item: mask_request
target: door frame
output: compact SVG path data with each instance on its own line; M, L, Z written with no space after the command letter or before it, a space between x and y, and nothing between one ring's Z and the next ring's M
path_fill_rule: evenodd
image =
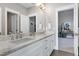
M74 9L74 54L76 56L78 56L78 36L76 35L75 34L78 34L78 4L71 4L73 5L68 5L61 7L57 8L56 11L56 50L60 49L58 47L58 12L61 11L72 9Z

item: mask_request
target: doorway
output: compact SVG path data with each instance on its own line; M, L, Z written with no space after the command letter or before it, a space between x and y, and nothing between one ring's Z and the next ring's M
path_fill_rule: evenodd
M56 11L56 50L59 50L59 40L58 37L59 37L58 33L59 35L58 30L58 14L60 11L64 11L73 9L73 19L74 17L73 21L74 20L73 24L74 22L73 26L74 24L73 30L74 34L73 32L74 36L74 55L78 56L78 35L77 37L78 31L78 4L72 4L74 5L69 5L57 8ZM65 38L65 35L64 36ZM70 41L70 43L71 43L71 42Z
M36 16L33 16L29 17L30 21L29 20L30 27L29 28L31 33L37 32L36 31Z
M59 40L59 37L63 37L64 39L60 38L62 43L62 40L64 40L64 43L63 44L66 43L65 45L67 44L67 42L65 42L65 40L67 41L68 39L66 39L66 37L69 38L69 40L72 38L73 38L73 40L75 42L71 43L71 41L70 41L70 44L73 44L73 52L72 52L75 55L78 56L78 37L77 34L78 34L78 4L68 5L67 6L60 7L56 9L56 50L61 50L59 49L60 46L59 46L60 44L59 43L60 40ZM73 13L72 14L73 14L73 17L72 18L73 18L73 32L71 30L72 36L71 36L71 34L64 33L66 32L69 31L70 25L67 25L70 24L70 22L66 22L66 23L64 23L65 26L62 26L62 28L61 27L62 31L65 31L62 33L58 31L60 29L58 28L58 24L59 24L59 18L58 18L59 16L58 16L60 12L63 12L63 11L65 12L65 11L67 11L67 10L73 10ZM68 48L69 52L71 51ZM63 30L62 28L64 28ZM69 15L70 16L70 15ZM73 37L72 37L73 36ZM64 40L65 39L65 40ZM65 47L65 46L64 46ZM67 50L67 49L66 49ZM68 52L68 51L67 51ZM74 53L73 52L74 52Z
M74 27L74 9L68 9L70 10L60 11L58 13L58 47L60 51L63 51L68 52L74 54L74 29L73 31Z
M2 18L1 15L2 17L1 9L0 7L0 36L2 33Z

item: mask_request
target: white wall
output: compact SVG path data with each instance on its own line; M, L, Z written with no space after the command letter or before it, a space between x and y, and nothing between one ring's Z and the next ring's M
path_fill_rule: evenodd
M56 33L56 8L57 8L67 5L71 5L73 3L48 3L44 6L46 6L46 13L47 11L46 15L46 19L44 18L46 21L47 18L47 22L51 24L51 30L49 31L54 31L52 32ZM29 15L30 14L41 12L38 8L34 7L35 8L31 7L33 8L28 8ZM46 25L44 22L44 27ZM55 35L56 35L56 34L55 33ZM55 36L55 38L56 38L56 37ZM56 45L56 44L55 43L55 45Z
M44 27L45 23L44 24L45 20L44 17L45 17L44 13L37 7L30 7L32 8L28 8L28 15L31 16L36 16L36 32L41 32L45 31L45 27L44 29L45 25ZM41 26L40 27L40 25L41 25Z
M56 9L60 7L62 7L66 5L70 5L72 4L62 3L57 3L59 4L55 3L57 4L53 3L55 4L51 3L50 5L50 3L46 5L47 9L49 10L50 18L51 19L47 19L51 21L52 27L51 32L52 30L55 34L55 41L54 39L55 45L54 44L55 48L56 49L57 49L56 42Z
M46 17L47 21L48 22L52 24L52 29L50 29L55 31L57 29L55 28L56 26L55 22L56 24L56 8L66 5L69 5L73 3L47 3L46 5L45 3L46 9L46 15L47 19ZM29 14L38 13L42 13L42 11L38 8L40 7L30 7L32 8L28 8L28 12Z
M17 3L0 3L0 6L3 10L5 6L6 7L7 7L16 11L20 12L22 14L27 15L28 11L27 13L27 9Z
M78 28L79 26L79 2L78 4Z
M20 24L21 28L20 26L20 31L22 31L24 33L28 33L29 31L29 18L27 16L23 15L21 15Z
M2 34L5 34L6 31L5 30L6 26L5 28L6 23L5 22L5 8L7 8L11 9L20 13L20 14L27 15L27 9L22 6L21 6L16 3L0 3L0 6L2 10Z
M4 10L5 12L4 7L7 7L16 11L20 12L21 14L28 15L26 14L30 15L28 14L38 13L39 16L39 14L42 15L42 11L37 7L32 7L27 9L21 6L16 3L10 3L12 4L6 3L0 3L0 7L2 7L3 12L1 13L5 14ZM58 3L55 4L51 3L53 4L49 3L51 4L46 4L47 11L46 16L49 16L47 18L48 20L46 21L52 24L51 28L52 27L50 30L52 31L53 29L54 33L56 28L54 27L56 27L55 20L55 9L60 6L67 5L69 4L58 4L60 3L56 4ZM3 26L2 31L4 35L5 32L5 25L4 27L5 23L5 18L3 14L2 17L3 22L2 20L3 25L2 28ZM42 23L45 27L45 24L42 20L40 23ZM45 19L44 17L43 19Z
M2 30L1 24L2 25L1 13L1 7L0 9L0 34Z
M47 7L50 13L50 21L52 21L52 29L55 33L56 31L55 32L56 28L55 29L56 25L56 8L57 8L67 5L71 5L67 3L57 3L59 4L55 3L57 4L53 3L55 4L52 3L51 4L47 4ZM47 12L48 12L48 11L47 10Z
M79 2L78 4L78 34L79 32ZM79 45L79 36L78 38L78 47Z

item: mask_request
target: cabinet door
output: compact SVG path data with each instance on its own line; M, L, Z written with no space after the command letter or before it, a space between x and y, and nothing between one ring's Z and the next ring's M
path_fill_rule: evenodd
M47 38L48 40L48 45L47 43L48 51L48 55L50 55L52 51L52 45L53 47L52 41L52 37L51 36Z
M43 55L45 56L49 56L52 52L54 48L53 47L53 43L54 45L53 41L54 43L53 39L54 41L53 36L48 36L50 37L45 38L43 44L44 48L43 46Z
M45 38L43 42L43 54L44 56L48 56L48 49L47 44L48 40Z
M51 53L53 51L54 47L54 36L52 36L54 35L50 36L51 42Z
M30 45L19 50L8 55L11 56L41 56L42 54L42 41L37 42Z
M20 32L21 30L24 34L25 33L29 32L29 18L27 16L23 15L21 15L20 22Z
M56 44L55 35L52 35L52 40L53 44L52 42L53 46L52 48L54 51Z
M44 47L43 53L45 56L49 56L51 53L51 41L50 37L46 37L48 38L45 38L43 45L44 43L43 47L44 45L43 49Z

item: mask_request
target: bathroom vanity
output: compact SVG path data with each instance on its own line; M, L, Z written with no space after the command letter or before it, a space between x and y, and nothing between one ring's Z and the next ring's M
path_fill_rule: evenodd
M13 46L10 46L6 49L8 50L3 53L0 55L14 56L49 56L52 52L54 48L54 33L50 32L49 33L37 34L31 36L27 36L21 39L17 40L11 40L7 42L11 44L8 44ZM7 44L6 43L6 45L7 45Z

